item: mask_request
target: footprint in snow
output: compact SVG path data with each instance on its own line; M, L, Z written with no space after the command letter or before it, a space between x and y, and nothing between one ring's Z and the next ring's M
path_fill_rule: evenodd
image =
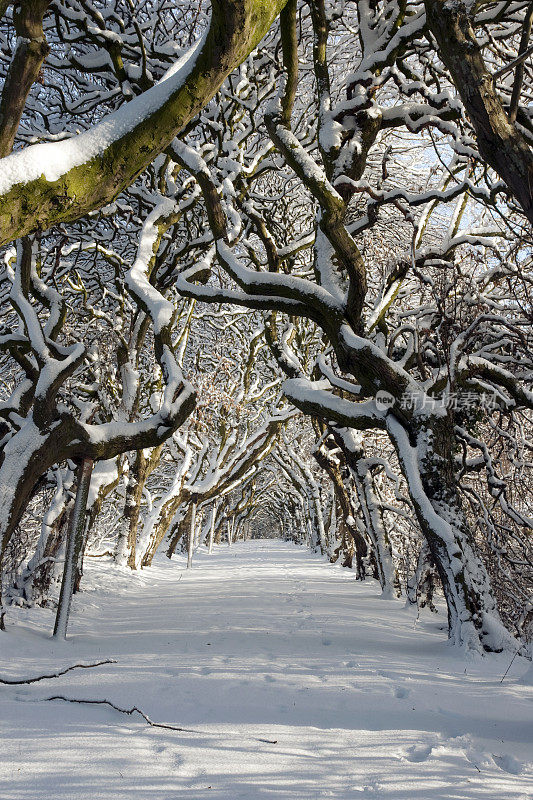
M413 762L422 762L427 760L431 754L433 749L432 745L413 745L407 749L404 756L408 761Z
M396 686L393 691L394 692L394 696L398 699L403 699L408 697L410 693L410 690L405 687L400 686Z
M396 673L385 670L376 670L376 675L383 677L387 679L395 679L399 677Z
M480 750L474 748L470 748L464 751L466 759L479 771L484 768L491 768L491 758L489 754Z
M497 754L492 754L492 758L495 764L502 770L511 774L519 775L523 771L524 765L514 757L508 754L499 755Z
M173 753L172 758L172 769L177 770L178 770L182 767L185 762L183 758L175 753Z
M170 764L171 768L176 770L183 766L184 760L182 756L176 753L174 747L171 747L165 744L157 744L152 747L152 750L158 759L166 758Z
M170 668L166 670L166 674L171 677L176 677L181 675L183 671L181 668Z
M362 794L363 797L368 797L377 799L383 797L382 793L383 787L377 780L369 779L369 782L363 785L361 789L356 789L357 792Z

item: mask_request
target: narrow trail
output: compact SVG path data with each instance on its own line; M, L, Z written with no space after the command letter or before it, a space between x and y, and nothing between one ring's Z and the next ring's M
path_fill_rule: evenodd
M287 800L378 798L389 800L531 800L533 691L521 678L529 664L517 657L503 684L499 683L510 662L507 655L466 662L446 644L443 613L420 618L401 602L382 600L375 582L356 583L353 574L286 542L262 541L217 548L212 557L201 551L189 572L182 557L158 561L152 569L132 576L103 563L89 565L85 592L75 598L68 642L53 642L49 637L54 614L46 609L11 611L7 633L0 638L0 678L29 678L78 664L112 659L117 662L71 671L57 678L20 686L0 686L0 797L4 800L254 800L268 798ZM149 726L137 713L129 716L108 706L47 700L55 695L77 700L106 700L121 709L139 708L152 721L194 730L182 732Z

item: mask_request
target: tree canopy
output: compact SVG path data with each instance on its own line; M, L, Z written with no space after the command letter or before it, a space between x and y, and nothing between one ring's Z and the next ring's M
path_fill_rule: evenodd
M105 547L119 564L147 568L161 545L171 557L178 546L260 532L264 527L306 543L381 584L383 593L432 606L435 592L444 592L451 641L473 651L512 649L531 627L531 376L533 157L532 3L386 0L215 0L210 4L161 0L43 0L36 2L1 3L0 226L3 257L0 279L0 354L4 376L0 412L0 524L4 596L11 602L46 602L58 577L54 565L67 537L79 537L70 575L81 579L83 553ZM89 481L79 525L66 526L85 463ZM46 498L49 510L31 525L35 507Z

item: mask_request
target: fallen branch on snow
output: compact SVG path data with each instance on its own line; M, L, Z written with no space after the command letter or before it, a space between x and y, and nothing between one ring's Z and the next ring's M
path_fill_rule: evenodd
M141 710L135 706L129 709L122 708L105 699L98 700L96 699L81 699L71 698L60 695L56 695L43 699L47 701L60 700L67 702L83 704L100 705L106 705L121 713L129 715L138 714L152 727L164 728L181 732L200 733L199 731L171 725L166 723L157 723L153 721Z
M56 673L48 674L32 678L24 679L0 679L0 684L9 685L14 685L31 684L46 679L51 679L59 677L75 669L86 669L96 667L107 664L112 664L117 663L117 661L108 659L90 664L76 664L69 667Z
M129 709L126 709L118 706L106 699L87 699L71 698L61 695L57 695L42 699L49 701L59 700L72 703L96 705L105 705L119 712L130 716L136 713L142 717L149 726L181 732L193 733L199 735L211 735L211 732L201 731L172 725L168 723L157 723L150 719L142 710L135 706ZM263 743L276 744L278 740L271 740L259 738L255 740ZM229 736L225 732L224 736Z

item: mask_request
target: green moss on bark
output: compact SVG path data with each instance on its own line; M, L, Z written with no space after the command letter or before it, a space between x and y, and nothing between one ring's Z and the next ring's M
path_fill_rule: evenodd
M216 0L213 4L212 23L204 45L185 84L174 92L160 108L106 148L102 154L79 166L73 167L56 181L48 181L44 175L27 183L13 185L0 199L0 243L6 243L37 230L44 230L60 222L72 221L110 202L137 177L214 95L228 74L246 58L267 32L287 0Z

